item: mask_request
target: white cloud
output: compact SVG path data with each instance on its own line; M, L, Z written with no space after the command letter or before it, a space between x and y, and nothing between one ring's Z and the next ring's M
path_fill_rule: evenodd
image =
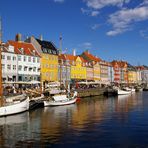
M81 12L84 14L95 17L96 16L99 14L99 11L87 9L81 8Z
M107 19L107 23L109 23L112 27L113 28L106 33L109 36L114 36L122 33L133 29L133 25L137 22L145 21L148 20L148 0L142 0L138 1L141 3L137 6L132 8L127 8L125 4L127 4L131 2L133 0L83 0L86 4L88 8L88 9L85 10L91 10L89 11L91 12L87 11L87 13L91 16L97 16L102 8L113 6L118 7L118 9L115 13L107 15L110 17ZM91 27L94 31L98 26L93 26Z
M142 37L146 39L148 39L148 28L144 30L140 30L139 32Z
M131 24L137 22L141 21L148 20L148 6L144 6L140 7L137 7L133 9L123 9L114 13L109 16L109 18L108 22L113 26L113 30L112 30L108 32L107 31L107 35L112 36L123 33L124 32L128 30L131 30Z
M91 16L97 16L99 13L99 11L92 11L91 14Z
M99 28L100 26L100 24L95 24L90 28L93 30L95 30Z
M107 6L113 6L122 7L124 3L128 3L132 0L84 0L85 3L86 1L87 6L90 7L94 9L100 9Z
M61 3L65 1L63 0L54 0L54 2L60 2Z
M87 14L87 16L90 12L91 11L87 9L81 8L81 12L84 14Z
M88 42L85 42L79 45L81 47L79 48L90 49L92 48L92 43Z

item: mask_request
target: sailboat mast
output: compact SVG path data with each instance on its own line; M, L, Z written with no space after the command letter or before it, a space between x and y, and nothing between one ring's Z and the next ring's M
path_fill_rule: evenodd
M62 75L62 70L61 72L62 66L62 57L61 57L59 62L60 64L60 86L61 88ZM62 36L61 34L59 40L60 38L60 46L59 55L63 54L62 53Z
M2 82L2 68L1 59L2 45L2 20L0 16L0 97L1 99L3 94L3 90L2 87L3 89Z

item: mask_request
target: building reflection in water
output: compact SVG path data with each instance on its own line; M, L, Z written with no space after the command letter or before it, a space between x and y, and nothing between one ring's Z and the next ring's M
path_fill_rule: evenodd
M62 143L67 135L71 135L76 136L80 136L89 131L98 130L98 134L99 133L103 132L100 125L106 124L109 120L109 122L114 118L117 120L124 122L128 119L128 112L139 106L143 103L141 97L142 99L142 94L139 93L135 95L133 94L129 96L119 96L115 98L101 98L101 97L82 99L78 104L66 105L68 106L51 107L47 107L38 109L30 112L26 112L18 115L12 116L5 118L0 118L0 146L7 146L11 145L15 147L18 146L18 147L22 145L25 146L35 147L36 146L42 146L46 145L50 146L53 144ZM96 127L100 127L97 130Z

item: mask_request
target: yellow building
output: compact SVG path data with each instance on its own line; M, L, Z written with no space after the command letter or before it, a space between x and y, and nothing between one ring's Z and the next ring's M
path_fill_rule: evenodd
M135 67L134 66L128 65L128 83L137 83L137 71Z
M57 55L53 55L45 53L42 53L41 56L42 57L41 60L41 79L42 83L44 81L58 81L58 57Z
M41 75L41 80L42 82L49 81L47 82L54 81L58 81L58 50L52 42L46 41L42 39L42 37L39 39L33 38L35 37L31 37L27 39L26 42L28 42L32 43L37 50L41 56L41 71L40 69Z
M128 83L137 83L137 72L135 71L128 71Z
M100 81L101 79L101 71L99 62L94 62L93 66L94 65L93 67L94 71L94 80L96 81Z
M86 63L84 59L82 57L70 55L66 55L67 60L69 60L71 67L71 79L76 80L86 80Z

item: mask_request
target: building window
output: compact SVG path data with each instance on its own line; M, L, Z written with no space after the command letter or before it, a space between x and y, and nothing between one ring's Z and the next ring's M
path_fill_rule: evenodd
M2 59L5 59L5 55L2 55Z
M33 71L36 72L36 67L35 68L34 66Z
M14 57L13 55L13 61L17 60L16 59L15 55Z
M33 57L33 63L37 62L36 61L35 57Z
M11 60L11 56L7 56L7 60Z
M29 67L29 71L32 71L32 67Z
M25 66L24 69L24 71L27 71L27 66Z
M7 66L8 71L9 70L11 70L11 65L9 63Z
M20 71L22 70L22 66L20 64L18 67L19 72Z
M13 70L16 70L16 65L13 65Z
M5 64L2 64L2 68L4 71L5 67Z
M26 60L26 56L24 56L24 63Z
M21 61L21 56L19 54L18 59L18 61Z
M31 62L31 57L28 57L28 62Z

